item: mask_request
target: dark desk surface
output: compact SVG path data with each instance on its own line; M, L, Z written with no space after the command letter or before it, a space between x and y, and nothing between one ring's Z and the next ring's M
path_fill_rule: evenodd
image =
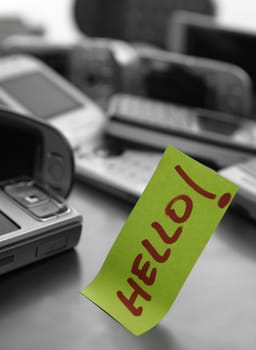
M84 288L96 275L133 206L78 183L74 188L69 201L84 217L84 227L82 237L76 249L0 277L0 350L44 350L48 349L61 350L109 350L138 350L142 349L183 350L256 350L256 223L250 222L229 210L213 235L168 314L157 327L139 337L133 336L115 321L80 294L80 289Z

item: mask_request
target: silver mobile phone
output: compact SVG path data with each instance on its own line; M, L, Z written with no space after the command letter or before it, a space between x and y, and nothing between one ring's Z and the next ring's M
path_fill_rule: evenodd
M69 206L65 199L71 191L73 180L73 156L69 145L65 138L54 128L42 121L24 115L1 109L0 114L0 157L1 161L0 180L0 275L28 264L32 263L74 247L79 241L82 225L82 216Z

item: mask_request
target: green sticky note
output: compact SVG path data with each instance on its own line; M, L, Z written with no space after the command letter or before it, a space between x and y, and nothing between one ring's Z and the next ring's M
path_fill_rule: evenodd
M103 265L96 277L81 293L114 318L135 335L140 335L158 324L170 308L199 256L232 200L237 190L237 186L210 169L168 145L158 166L141 197L136 204L120 232Z

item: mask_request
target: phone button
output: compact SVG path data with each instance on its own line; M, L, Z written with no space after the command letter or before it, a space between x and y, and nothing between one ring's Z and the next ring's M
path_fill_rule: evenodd
M67 210L66 206L60 207L54 202L50 200L49 202L43 203L40 205L39 205L32 207L29 208L30 212L36 216L41 219L48 218L55 216L58 214L65 212Z
M35 205L41 204L48 201L49 197L32 183L30 182L21 182L9 185L5 186L5 191L13 198L21 204L27 208L28 208Z

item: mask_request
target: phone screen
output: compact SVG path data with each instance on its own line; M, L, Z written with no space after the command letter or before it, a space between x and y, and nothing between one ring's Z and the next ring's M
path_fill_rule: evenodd
M256 57L256 35L239 31L234 31L222 28L214 27L203 27L187 24L186 29L186 40L184 49L184 53L195 56L214 59L234 64L239 66L245 70L251 78L253 83L254 95L256 92L256 71L255 67Z
M40 135L36 133L31 131L28 127L26 128L15 127L14 125L9 126L2 122L0 129L0 154L1 162L0 181L4 181L13 178L21 176L32 176L34 172L36 163L35 159L40 156L40 147L41 139Z
M35 115L45 119L61 115L81 107L81 103L76 100L52 81L40 72L33 72L15 77L1 82L0 85L3 89L13 97L22 105Z
M0 236L4 234L12 232L20 228L20 226L19 226L10 219L7 215L0 211ZM8 257L7 258L8 260Z
M69 51L64 49L59 48L55 50L54 49L44 50L32 52L32 55L36 57L40 60L41 60L62 76L68 79L69 79L70 75L70 62Z
M206 81L196 71L192 71L190 68L178 63L171 63L153 59L155 60L144 60L142 67L142 94L147 97L166 102L171 102L187 106L206 108L209 101L207 101L207 96L211 95L212 99L211 103L214 103L215 96L214 89L209 86Z

